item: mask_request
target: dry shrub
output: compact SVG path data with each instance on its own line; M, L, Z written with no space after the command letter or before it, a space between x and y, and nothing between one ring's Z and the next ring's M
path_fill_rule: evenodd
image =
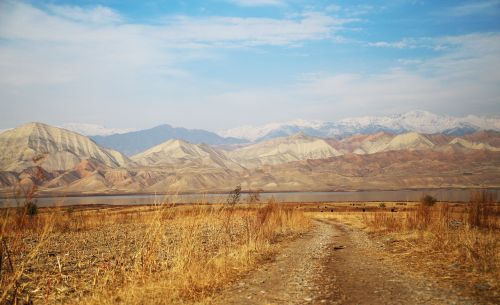
M437 200L433 197L429 195L426 195L421 198L419 203L415 209L411 212L407 214L407 221L406 226L410 229L425 230L430 226L433 221L433 208Z
M380 212L366 213L363 214L363 219L366 224L373 229L377 231L397 231L401 230L403 223L401 220L401 214L394 213L390 212L384 212Z
M128 303L134 303L147 298L153 303L192 301L201 299L210 295L222 287L230 283L240 275L254 266L264 257L272 253L277 237L302 231L308 226L308 220L301 213L271 202L263 206L252 208L244 208L233 205L219 208L205 207L193 207L189 215L182 211L183 218L174 217L173 225L180 234L179 243L166 243L175 247L170 248L161 241L165 238L161 223L155 224L148 242L152 244L148 251L149 260L155 264L154 271L139 269L130 278L147 278L139 283L132 281L124 285L125 289L116 294ZM107 289L104 298L98 293L92 300L100 304L112 299L107 296ZM166 250L170 256L167 260L159 260ZM158 291L160 286L164 291Z
M498 206L494 202L492 195L486 192L473 192L470 203L453 207L449 204L443 203L432 206L422 203L418 204L414 209L406 212L397 213L375 212L364 215L364 221L368 228L375 232L388 232L402 238L409 235L413 239L406 245L415 245L421 252L430 255L436 260L438 255L443 261L456 262L469 266L474 270L499 275L500 269L500 248L498 242Z
M437 200L437 199L430 195L425 195L421 197L420 202L421 205L430 206L434 206L436 204Z
M23 283L25 275L25 271L30 265L39 255L41 250L49 240L53 228L54 220L46 218L42 221L29 215L19 215L19 213L12 213L13 209L5 209L2 214L2 221L0 229L0 304L9 304L30 303L30 296L26 294ZM34 242L30 247L25 243L25 239L28 233L36 231ZM19 219L24 220L19 223Z
M495 204L496 199L494 193L483 190L481 191L475 190L471 192L471 199L468 205L467 210L468 217L467 218L469 225L473 227L479 227L488 228L492 226L496 225L496 219L498 216L498 208Z

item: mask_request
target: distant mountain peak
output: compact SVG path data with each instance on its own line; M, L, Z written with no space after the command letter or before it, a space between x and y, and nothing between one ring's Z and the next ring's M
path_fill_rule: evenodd
M233 138L224 137L209 131L197 129L189 129L178 127L173 127L167 124L163 124L153 128L125 133L106 136L95 136L91 138L102 146L112 148L122 152L129 156L135 155L157 145L176 139L188 142L194 144L224 145L239 144L248 142L244 140Z
M68 130L73 131L86 136L105 136L115 134L121 134L129 132L136 130L132 128L108 128L101 125L96 124L80 123L67 123L60 126L60 127Z
M276 165L294 161L313 159L319 159L328 158L340 155L342 154L322 139L309 136L302 132L289 136L276 138L254 144L229 152L230 157L247 167L253 167L268 164Z
M176 139L171 139L159 145L170 146L184 146L191 145L193 144L189 142L184 140L175 138Z
M464 117L455 117L435 114L431 112L423 110L414 110L402 114L398 114L387 116L367 116L346 118L332 122L297 120L284 123L272 123L260 126L244 126L231 129L221 132L222 135L243 138L252 141L259 141L276 137L281 137L291 135L299 132L303 132L308 135L325 138L339 137L341 138L357 134L372 134L378 132L388 132L392 134L399 134L412 131L425 134L440 133L447 131L453 135L460 135L469 134L479 130L500 130L500 117L496 116L479 116L471 115Z
M160 166L164 165L185 167L186 166L196 166L201 167L206 166L214 168L220 168L238 170L242 170L241 166L226 157L224 153L214 148L204 144L195 144L179 139L171 139L136 155L132 156L132 160L141 165L148 166Z
M432 116L439 117L439 115L437 115L431 112L423 110L413 110L402 114L398 114L394 116L412 117L421 117Z
M294 134L288 137L290 139L301 139L306 140L315 139L312 137L307 135L304 131L300 131L300 132Z
M19 171L34 165L33 158L42 157L40 164L45 169L52 170L71 169L85 159L93 159L106 165L112 167L118 167L128 165L131 161L117 151L110 150L100 147L90 139L77 133L64 129L37 122L31 122L5 132L0 135L0 170L6 170Z

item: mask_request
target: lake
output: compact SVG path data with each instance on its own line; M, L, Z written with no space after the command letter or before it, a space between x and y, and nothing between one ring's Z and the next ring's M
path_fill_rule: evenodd
M422 189L418 190L401 190L379 191L331 192L290 192L260 193L261 202L273 198L280 202L339 202L390 201L418 201L421 196L425 194L432 195L440 201L461 202L465 202L469 200L470 196L470 191L466 189ZM99 204L106 205L135 205L167 203L211 203L226 202L228 194L185 194L183 195L127 195L105 196L63 197L56 197L38 198L37 201L38 206L58 206ZM15 199L0 199L0 207L16 206L17 203ZM500 189L490 190L498 201ZM241 201L245 202L249 194L241 194Z

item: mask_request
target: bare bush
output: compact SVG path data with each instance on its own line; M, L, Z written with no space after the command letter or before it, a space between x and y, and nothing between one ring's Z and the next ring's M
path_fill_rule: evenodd
M484 190L480 191L474 190L471 193L471 199L467 207L467 213L468 215L467 220L469 225L473 227L490 227L495 224L494 218L496 218L498 213L498 209L495 205L494 193Z
M437 199L430 195L425 195L421 197L420 202L422 205L427 206L434 206L436 204L437 200Z

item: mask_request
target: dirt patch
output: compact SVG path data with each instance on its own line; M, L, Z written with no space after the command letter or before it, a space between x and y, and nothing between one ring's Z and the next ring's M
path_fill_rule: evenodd
M384 245L380 243L375 243L363 232L335 222L334 226L337 233L329 250L329 255L324 262L324 266L321 277L318 278L318 283L323 285L326 281L332 289L327 298L329 304L488 304L471 297L461 296L458 291L445 286L433 279L412 274L405 266L395 262L391 257L384 252ZM333 250L336 245L342 245L346 248L337 251Z
M328 223L315 221L315 228L300 238L292 242L273 260L243 278L232 287L213 299L214 304L300 304L327 301L321 297L326 293L321 290L327 287L317 284L316 278L323 268L322 263L328 253L328 249L335 232L333 227Z
M394 261L384 249L384 245L371 240L366 233L343 224L329 220L315 220L315 229L288 245L275 259L249 274L235 285L214 298L213 303L220 304L384 304L496 304L487 300L483 300L469 296L462 296L458 290L431 279L410 272L408 266Z

